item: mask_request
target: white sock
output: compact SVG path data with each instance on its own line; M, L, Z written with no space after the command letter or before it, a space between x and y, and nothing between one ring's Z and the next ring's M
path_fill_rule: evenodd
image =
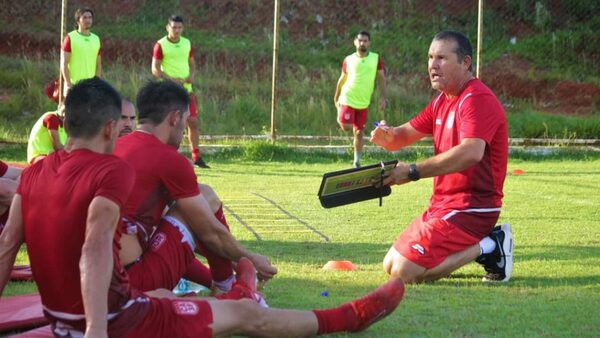
M235 278L232 274L230 277L225 280L221 281L213 281L213 285L220 290L225 292L230 291L235 280Z
M354 163L360 163L361 152L360 154L360 152L356 152L355 150L354 155Z
M493 252L496 247L496 241L495 241L488 236L484 237L479 243L480 247L480 254L487 254Z

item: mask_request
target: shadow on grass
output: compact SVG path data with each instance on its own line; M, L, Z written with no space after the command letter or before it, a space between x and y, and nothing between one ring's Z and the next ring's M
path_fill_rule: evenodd
M271 257L277 261L292 263L313 264L321 266L330 260L350 260L357 264L378 264L382 262L384 256L392 243L357 243L323 242L301 242L279 241L266 240L261 242L251 241L240 241L243 246L257 252Z

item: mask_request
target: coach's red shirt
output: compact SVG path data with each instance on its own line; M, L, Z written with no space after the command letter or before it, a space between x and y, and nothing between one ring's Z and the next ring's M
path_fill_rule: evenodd
M472 79L457 97L448 98L442 93L431 101L422 112L412 119L409 123L419 132L433 135L435 155L444 152L458 145L464 138L478 138L484 140L486 144L484 155L480 162L460 172L438 176L434 178L433 194L430 201L429 213L433 215L445 214L454 210L479 209L498 209L502 206L503 186L506 174L508 151L508 132L506 116L502 105L490 89L477 79Z

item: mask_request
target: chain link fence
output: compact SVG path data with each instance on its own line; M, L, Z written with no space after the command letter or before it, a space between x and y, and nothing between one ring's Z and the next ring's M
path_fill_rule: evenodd
M370 106L369 122L385 118L395 124L402 123L418 112L434 94L429 85L427 74L427 51L433 35L441 30L457 30L466 34L475 46L481 42L480 76L500 97L508 112L516 114L532 111L567 115L598 116L600 101L600 4L597 0L483 0L482 41L477 41L478 0L392 1L343 0L281 0L279 4L279 40L275 120L278 135L309 135L332 136L346 135L338 130L333 97L343 58L354 51L353 36L360 30L368 30L372 36L371 49L382 56L388 77L388 108L380 112L375 103ZM95 2L67 1L67 32L75 28L73 14L76 8L90 6L95 11L92 31L100 36L102 43L102 60L105 77L127 97L134 98L136 91L151 74L152 49L155 42L166 34L165 27L170 14L181 14L184 18L184 35L192 40L198 71L194 83L199 102L201 132L205 135L243 135L270 134L274 15L275 3L267 0L193 1L133 0ZM20 109L40 113L51 107L51 102L31 95L58 75L61 20L61 1L2 1L0 33L0 58L4 71L0 71L0 115ZM5 69L12 67L22 67L26 77ZM376 89L372 103L378 99ZM27 66L23 60L34 63Z

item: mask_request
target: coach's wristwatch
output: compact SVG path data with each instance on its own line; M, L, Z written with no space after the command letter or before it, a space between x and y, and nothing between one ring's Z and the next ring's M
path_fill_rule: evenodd
M409 165L408 178L412 181L416 181L420 179L420 174L418 170L417 169L416 164L413 163Z

